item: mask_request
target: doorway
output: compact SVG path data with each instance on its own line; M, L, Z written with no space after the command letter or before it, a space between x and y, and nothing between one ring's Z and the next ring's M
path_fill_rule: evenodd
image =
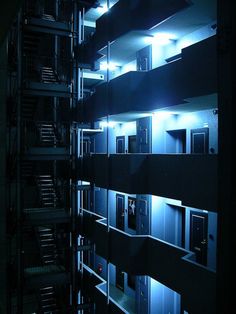
M130 197L128 197L128 228L135 230L136 230L136 204L137 206L136 202L136 198Z
M178 130L171 130L166 132L166 153L175 153L177 154L186 153L186 129L182 129Z
M191 211L190 214L190 250L196 254L196 262L206 266L207 264L207 249L208 221L208 215L204 213L194 212L196 211Z
M180 206L169 204L167 203L165 207L164 222L165 220L165 228L167 231L165 235L164 240L174 245L185 248L185 208Z
M128 136L128 153L136 153L137 151L136 144L137 146L136 141L136 135L131 135L133 136Z

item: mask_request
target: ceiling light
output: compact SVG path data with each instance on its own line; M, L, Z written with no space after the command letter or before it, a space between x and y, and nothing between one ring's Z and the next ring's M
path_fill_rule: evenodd
M173 115L176 114L176 113L168 111L157 111L152 113L154 114L153 115L157 116L159 118L168 118Z
M106 63L108 62L101 62L100 65L100 70L108 70L108 69L112 71L113 71L118 68L118 64L117 66L116 64L112 62Z
M116 122L112 121L106 122L108 121L101 121L99 124L100 128L106 127L110 127L113 128L116 124Z
M168 45L169 44L176 40L175 36L173 34L165 33L156 33L152 38L152 43L155 44L162 46Z
M108 9L107 5L102 5L104 6L98 6L97 9L99 13L103 14L107 12L108 10Z

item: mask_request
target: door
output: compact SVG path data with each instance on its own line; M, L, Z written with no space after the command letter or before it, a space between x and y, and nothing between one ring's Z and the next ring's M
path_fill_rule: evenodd
M135 153L137 152L136 141L136 135L132 135L134 136L128 136L128 153Z
M150 222L150 196L146 195L139 195L137 198L137 234L144 235L148 235L151 233Z
M116 152L117 154L124 153L125 153L125 136L119 136L117 137L116 138Z
M121 290L124 291L124 273L120 268L116 267L116 287Z
M192 129L191 132L191 153L194 154L207 154L209 150L209 129L207 128L200 128L198 129Z
M116 225L117 229L124 231L125 215L124 202L125 200L124 195L116 194Z
M136 230L136 198L130 197L128 197L128 228L135 230Z
M190 214L190 250L194 252L196 255L196 261L201 264L206 265L207 265L207 245L208 223L208 218L207 214L191 211Z
M137 305L137 313L149 314L149 291L150 290L149 283L149 278L146 276L138 276L137 283L136 295Z
M144 117L146 118L142 118L137 121L137 152L140 153L151 153L152 149L151 136L151 130L152 126L151 117Z

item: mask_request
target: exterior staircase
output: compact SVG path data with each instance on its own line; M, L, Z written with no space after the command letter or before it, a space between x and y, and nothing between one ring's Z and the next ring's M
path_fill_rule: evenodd
M35 111L36 110L37 102L37 98L33 96L27 95L23 95L22 100L22 119L25 120L33 120Z
M57 262L57 251L53 228L52 228L48 226L41 226L37 228L37 232L40 249L41 260L43 265L46 266L51 265L55 265Z
M41 309L40 313L45 314L49 314L60 313L57 306L55 289L54 286L47 286L40 289L39 300L40 298L40 309Z
M38 175L36 178L36 182L38 186L40 199L41 205L43 208L54 207L54 208L57 207L58 203L58 199L53 179L51 175Z
M32 161L24 160L22 161L21 162L21 176L23 180L27 180L31 178L32 178L33 174L33 167L34 169L33 163Z
M57 138L56 136L54 123L47 122L49 123L39 123L38 122L37 127L39 131L40 142L42 146L53 146L57 144Z
M48 83L46 84L51 83L51 84L54 83L59 83L59 81L58 76L54 70L51 66L43 66L41 69L41 82L44 83Z
M29 32L24 32L23 37L23 50L24 54L29 55L37 55L39 46L40 44L40 37L41 35L35 32L33 32L27 31Z
M55 21L55 19L53 15L47 14L42 14L42 19L50 21Z

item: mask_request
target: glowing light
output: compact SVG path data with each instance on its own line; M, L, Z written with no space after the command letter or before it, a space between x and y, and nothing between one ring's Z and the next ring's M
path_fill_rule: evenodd
M112 62L109 62L109 64L106 62L101 62L100 65L100 70L106 70L108 69L112 71L116 70L118 67L119 66Z
M147 45L151 45L154 41L154 36L148 36L144 37L144 43L149 44Z
M106 122L108 121L101 121L99 124L99 125L101 128L106 127L111 127L111 128L115 127L116 123L117 122L112 121Z
M154 44L160 46L164 46L169 44L176 40L176 38L173 34L165 33L158 33L152 36L146 37L145 38L145 42L150 44Z
M103 14L107 12L108 10L108 9L107 5L102 5L104 6L98 6L97 9L100 14Z
M129 63L125 65L124 64L122 71L123 69L123 73L126 73L132 71L136 71L136 63Z
M159 119L168 119L169 117L174 115L175 113L168 111L155 111L157 112L153 112L153 115Z

